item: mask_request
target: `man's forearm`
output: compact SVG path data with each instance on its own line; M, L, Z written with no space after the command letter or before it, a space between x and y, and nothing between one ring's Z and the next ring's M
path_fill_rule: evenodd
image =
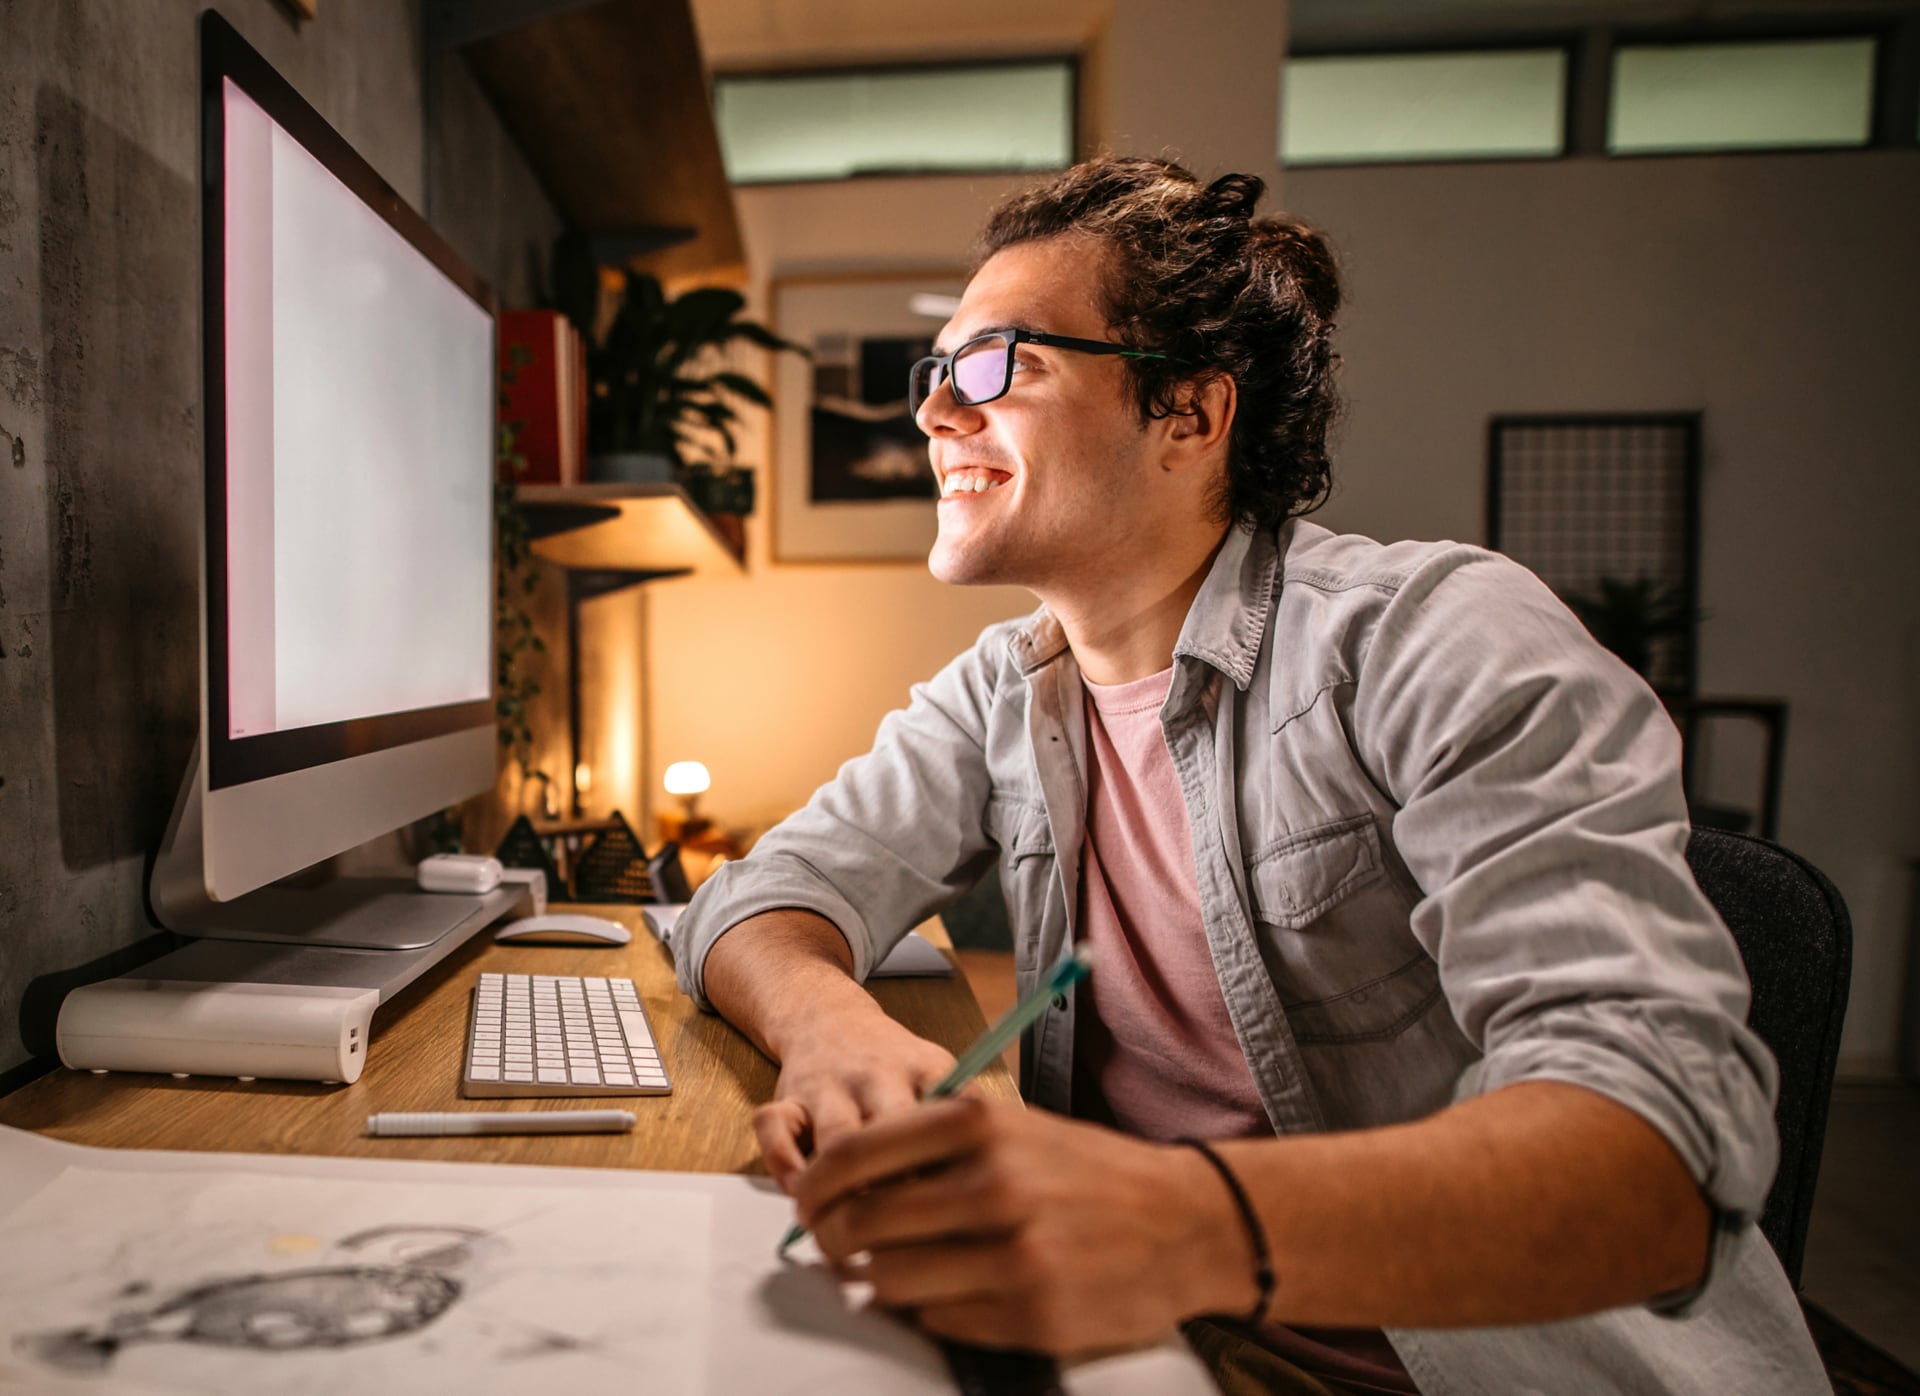
M754 916L729 930L714 943L704 964L704 989L713 1007L775 1061L782 1061L798 1034L820 1034L830 1024L847 1018L886 1017L875 1000L853 978L853 957L841 932L823 916L799 909L781 909Z
M1552 1081L1513 1085L1405 1126L1266 1141L1234 1141L1216 1146L1242 1180L1267 1231L1278 1280L1269 1314L1278 1321L1315 1326L1443 1326L1543 1322L1642 1301L1689 1287L1705 1272L1711 1212L1683 1162L1653 1127L1621 1105L1585 1089ZM1229 1235L1222 1244L1251 1267L1251 1251L1244 1237Z

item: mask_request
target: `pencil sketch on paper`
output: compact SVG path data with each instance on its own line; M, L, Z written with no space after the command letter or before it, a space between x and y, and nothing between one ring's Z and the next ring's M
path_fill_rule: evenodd
M122 1291L130 1306L113 1313L105 1323L21 1337L15 1345L52 1366L77 1371L104 1371L123 1348L136 1343L183 1342L271 1351L347 1345L393 1338L417 1331L441 1316L462 1294L458 1273L476 1261L490 1237L473 1227L388 1227L367 1230L342 1240L337 1249L352 1254L378 1243L394 1243L403 1249L389 1264L348 1264L211 1279L152 1303L147 1283L135 1282Z
M369 1388L523 1392L529 1380L561 1385L573 1392L632 1392L641 1373L649 1390L702 1391L710 1300L711 1201L699 1192L348 1181L226 1172L131 1172L69 1168L0 1224L0 1356L77 1377L107 1372L144 1390L320 1396L348 1384Z

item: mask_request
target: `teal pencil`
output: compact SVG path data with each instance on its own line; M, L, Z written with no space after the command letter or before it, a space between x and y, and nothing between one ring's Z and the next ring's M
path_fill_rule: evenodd
M1026 1027L1042 1015L1056 996L1064 994L1090 972L1092 957L1090 947L1082 944L1063 957L1048 975L983 1034L956 1062L949 1074L930 1089L922 1099L930 1101L954 1095L1002 1053ZM808 1233L805 1227L795 1222L778 1245L776 1255L783 1258L789 1248Z

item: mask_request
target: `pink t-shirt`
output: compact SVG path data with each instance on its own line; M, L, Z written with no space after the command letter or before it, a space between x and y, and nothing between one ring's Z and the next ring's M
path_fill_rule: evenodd
M1149 1139L1271 1137L1272 1129L1232 1026L1215 971L1202 918L1186 807L1158 718L1174 673L1169 670L1118 686L1086 683L1089 757L1087 835L1079 900L1079 939L1093 947L1095 970L1077 992L1073 1113ZM1417 1392L1381 1331L1375 1330L1299 1330L1264 1324L1257 1334L1262 1346L1339 1389L1356 1392Z
M1262 1137L1273 1132L1228 1015L1203 926L1186 807L1158 719L1172 678L1171 670L1119 686L1088 684L1089 809L1080 904L1080 938L1093 948L1096 970L1077 992L1074 1112L1150 1139Z

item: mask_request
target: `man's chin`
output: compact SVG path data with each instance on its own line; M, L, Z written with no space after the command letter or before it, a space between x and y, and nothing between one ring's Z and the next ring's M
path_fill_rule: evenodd
M928 570L935 579L947 584L963 586L996 584L1007 580L993 564L992 558L982 550L965 548L943 537L936 539L928 558Z

